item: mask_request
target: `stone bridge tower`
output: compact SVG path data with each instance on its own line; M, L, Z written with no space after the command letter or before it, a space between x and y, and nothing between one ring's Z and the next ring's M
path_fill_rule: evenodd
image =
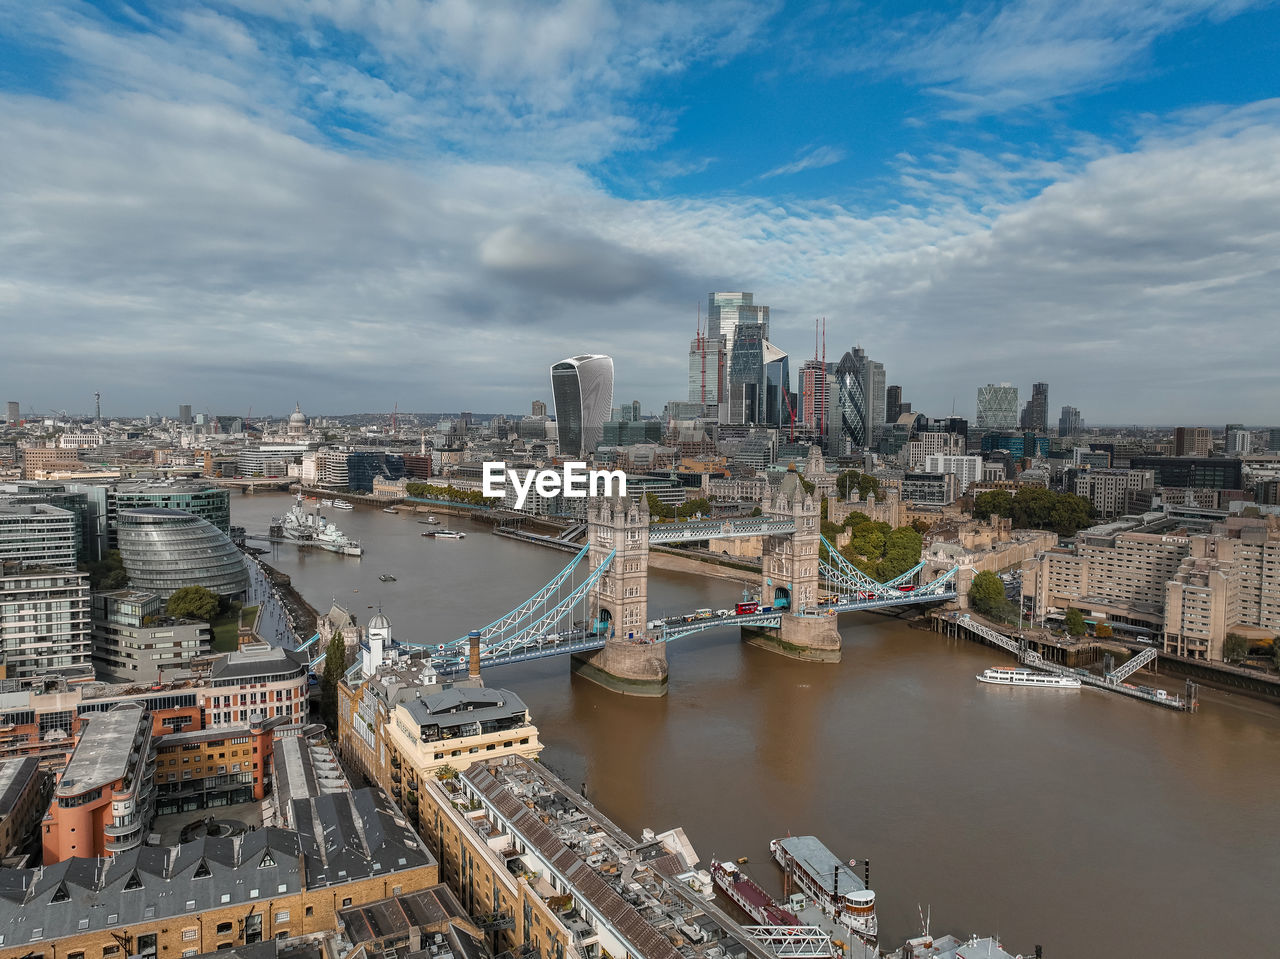
M653 641L646 635L650 513L644 498L613 497L589 500L587 518L590 569L597 570L611 552L616 553L610 566L590 592L588 604L595 622L604 622L608 637L604 649L572 656L572 669L580 675L610 689L632 695L661 696L667 691L666 643Z
M819 594L820 501L806 493L796 472L787 472L778 491L767 495L763 510L765 516L774 519L795 521L796 533L789 536L765 536L762 540L762 583L761 600L763 606L773 605L777 598L785 596L792 612L816 607Z

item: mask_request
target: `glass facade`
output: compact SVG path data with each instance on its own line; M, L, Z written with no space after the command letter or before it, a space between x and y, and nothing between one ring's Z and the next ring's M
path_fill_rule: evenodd
M119 546L123 562L134 589L155 591L167 599L174 591L185 586L200 585L222 596L235 596L247 591L249 580L245 559L226 534L204 519L179 510L155 509L123 510L117 517Z
M734 331L733 347L729 362L729 422L736 425L757 424L763 421L762 411L765 389L764 368L765 339L763 326L756 324L739 324Z
M195 484L156 484L120 485L107 492L107 507L110 548L118 548L117 526L119 513L125 510L156 508L168 510L179 510L204 519L224 533L230 533L230 489Z
M586 354L566 359L551 367L552 390L557 422L559 450L562 457L586 457L602 440L604 424L612 411L614 370L612 358L604 355Z
M868 441L867 420L868 415L864 387L863 373L852 352L846 352L837 366L834 375L828 376L829 391L828 454L840 456L865 447Z

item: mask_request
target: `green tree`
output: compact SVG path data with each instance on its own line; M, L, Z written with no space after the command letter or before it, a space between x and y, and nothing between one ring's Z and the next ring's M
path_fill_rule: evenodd
M1009 519L1013 513L1013 496L1006 490L998 489L981 492L975 497L973 512L974 517L987 517L994 514Z
M919 563L922 549L922 538L918 532L910 526L904 526L891 530L885 538L884 555L877 568L877 579L883 582L893 579L911 569Z
M177 589L170 597L166 605L166 611L171 617L199 620L210 623L217 615L220 603L218 595L202 586L194 585Z
M684 517L690 517L701 512L704 516L709 516L711 508L710 503L706 498L695 498L684 503L679 506L676 512L677 516Z
M1087 631L1087 627L1082 612L1078 609L1073 607L1069 609L1065 615L1065 625L1070 636L1083 636Z
M968 601L973 608L982 615L997 616L1002 612L1005 602L1004 584L994 572L983 570L975 576L968 591Z
M1095 629L1095 635L1100 639L1112 638L1113 634L1112 627L1107 623L1099 623Z
M1092 519L1093 509L1091 501L1086 498L1073 494L1068 493L1059 495L1050 513L1049 528L1063 536L1072 536L1082 528L1088 527Z
M345 643L340 631L336 631L327 645L322 678L321 705L322 718L336 736L338 728L338 688L345 671Z
M81 565L81 570L90 574L90 590L95 591L107 591L121 589L128 585L128 576L123 564L120 552L112 549L101 561Z
M762 515L762 511L761 507L757 506L752 509L750 516L754 517L758 517Z
M852 489L856 490L863 499L879 491L879 481L874 477L855 470L849 470L839 474L836 481L836 492L840 498L848 498Z
M647 505L651 516L661 519L672 519L676 517L676 510L672 507L658 499L656 495L650 492L646 492L645 495Z
M1240 662L1248 655L1249 647L1249 641L1242 635L1235 633L1228 633L1224 640L1223 647L1223 659L1227 662Z

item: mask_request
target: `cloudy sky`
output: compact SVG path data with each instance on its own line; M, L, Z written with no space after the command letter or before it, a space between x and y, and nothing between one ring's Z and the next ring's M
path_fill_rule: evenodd
M570 352L605 351L617 359L617 401L639 398L648 411L686 393L687 346L708 290L751 290L772 308L773 340L799 361L812 354L814 317L826 316L828 358L861 343L923 412L972 414L978 384L1050 382L1050 406L1077 405L1088 423L1280 422L1280 6L1248 0L1021 0L1009 2L609 2L605 0L230 0L201 4L0 0L0 391L31 409L89 410L98 389L107 413L175 412L180 401L220 413L373 410L526 410L532 398L549 399L547 365Z

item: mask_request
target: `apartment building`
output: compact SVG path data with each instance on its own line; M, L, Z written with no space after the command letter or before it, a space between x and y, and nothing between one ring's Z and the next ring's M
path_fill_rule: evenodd
M40 767L39 760L33 756L0 761L0 859L18 854L34 833L48 805L50 778Z
M1110 519L1126 513L1131 490L1152 489L1154 484L1154 471L1145 470L1086 469L1076 472L1074 487L1076 495L1089 499L1100 518Z
M25 566L20 563L0 561L0 646L4 659L5 677L33 678L59 673L78 681L92 681L90 626L90 597L87 574L53 567Z
M1165 652L1202 660L1223 660L1223 643L1228 631L1238 621L1239 611L1238 579L1232 562L1200 557L1189 557L1166 586L1164 645Z
M140 704L120 703L108 711L96 714L80 728L72 754L59 778L42 826L43 862L48 865L72 858L108 857L141 845L151 821L154 807L153 783L156 757L152 737L152 718Z
M164 614L164 600L159 594L142 590L126 589L93 594L92 656L95 672L99 678L117 682L156 683L166 671L191 668L192 661L210 654L212 633L208 623L169 617Z
M0 505L0 561L16 561L27 565L75 569L80 538L79 527L76 514L66 509L44 503Z

